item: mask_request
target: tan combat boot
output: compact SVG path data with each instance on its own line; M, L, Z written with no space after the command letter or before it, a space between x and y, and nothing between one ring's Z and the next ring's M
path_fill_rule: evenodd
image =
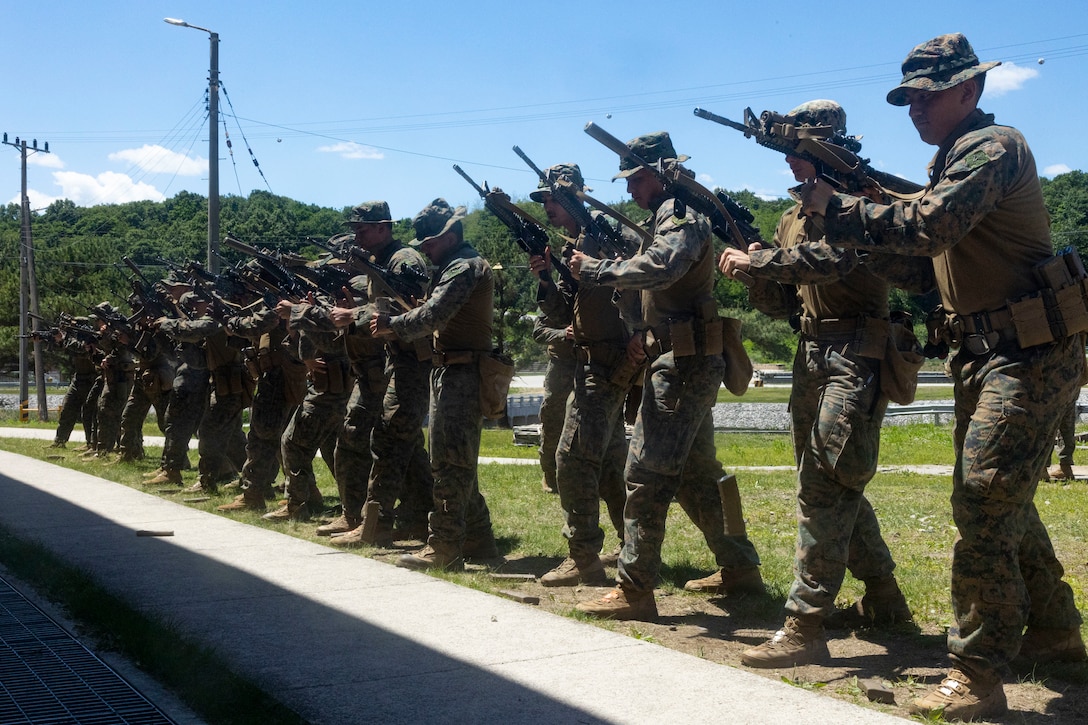
M788 616L782 628L767 642L743 652L741 658L742 663L750 667L771 669L797 666L823 662L830 658L823 626L819 618L804 618L793 616Z
M603 619L626 620L634 620L651 622L656 620L657 616L656 602L652 591L648 592L638 592L620 587L609 592L599 599L580 603L576 605L576 609L590 616Z
M451 571L461 571L464 567L462 555L453 551L438 551L429 544L418 552L401 555L396 562L396 566L416 570L430 570L437 569Z
M164 469L155 476L146 481L146 485L150 486L168 484L179 486L183 485L183 480L180 470L176 469Z
M216 510L223 511L237 511L242 510L263 511L267 510L264 498L259 492L250 493L250 489L245 489L242 494L238 494L232 502L218 506Z
M926 695L910 704L908 708L911 713L929 718L938 713L946 721L988 719L1006 713L1007 703L1000 677L993 673L971 676L959 669L952 669L939 685Z
M729 570L721 570L707 577L686 582L684 587L686 591L706 592L726 596L734 596L747 594L756 595L763 595L767 592L757 565Z
M1058 465L1049 467L1046 471L1049 480L1074 480L1075 476L1072 467L1071 461L1065 460L1061 460Z
M346 515L342 514L329 523L318 526L315 532L317 536L331 536L337 534L344 534L353 530L359 525L359 521L354 519L350 520Z
M310 513L308 505L304 502L300 503L288 501L281 505L278 509L267 513L262 516L263 519L276 522L295 521L307 521L310 517Z
M584 561L580 563L568 557L554 569L541 576L540 583L546 587L565 587L586 584L593 586L609 586L612 582L605 572L604 567L599 557Z
M902 593L894 576L879 579L865 580L866 592L861 599L844 608L836 610L824 620L825 627L833 629L859 629L872 627L883 628L913 623L913 617L904 595Z

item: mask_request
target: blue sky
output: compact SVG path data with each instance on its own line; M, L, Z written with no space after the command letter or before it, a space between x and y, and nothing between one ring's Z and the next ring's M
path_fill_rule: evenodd
M516 143L541 166L569 160L580 164L597 198L612 202L626 197L622 183L609 184L617 158L581 130L591 120L624 140L649 131L668 130L704 184L780 197L793 181L782 158L735 132L692 116L697 105L739 121L746 106L783 112L812 98L833 98L847 108L849 132L863 135L863 153L878 168L920 181L934 149L920 142L904 111L883 101L900 76L899 65L912 46L944 32L965 32L981 59L1006 61L989 76L982 107L1025 133L1044 176L1088 167L1088 145L1081 127L1088 116L1088 9L1081 0L916 2L866 10L863 3L609 2L420 2L129 0L102 2L39 0L8 9L0 60L9 80L0 132L50 143L51 154L32 154L28 174L32 207L39 208L60 197L85 205L171 197L184 190L207 194L208 134L204 101L209 63L208 34L166 24L163 17L175 17L220 33L220 191L225 195L264 189L308 203L339 208L377 197L389 200L395 217L410 217L435 197L473 206L478 198L450 166L456 161L473 177L523 198L535 187L535 178L510 149ZM19 199L19 153L0 146L0 203Z

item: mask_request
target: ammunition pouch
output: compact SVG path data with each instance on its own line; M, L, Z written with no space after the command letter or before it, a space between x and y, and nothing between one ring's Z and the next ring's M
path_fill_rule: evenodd
M824 318L800 317L798 321L800 333L805 337L816 341L834 343L850 343L858 355L878 360L884 359L889 333L888 322L875 317L859 316L850 318Z
M341 394L349 391L355 382L351 372L351 365L344 359L326 360L319 358L313 362L324 362L325 366L307 365L308 376L317 393Z
M422 362L432 358L432 351L430 342L430 338L425 337L410 342L406 342L394 340L387 343L391 355L395 355L406 354L414 356L417 361Z
M715 313L711 315L681 320L670 319L666 323L646 329L646 347L649 355L654 358L671 351L675 358L699 355L707 356L720 355L723 350L723 335L721 318Z
M1036 265L1033 272L1040 285L1039 291L1008 303L1008 308L1019 344L1023 348L1054 342L1088 330L1088 276L1075 249L1068 247L1061 252Z
M754 370L749 356L741 338L741 331L742 323L738 318L720 318L720 325L722 345L722 355L725 362L725 370L723 374L723 384L733 395L740 396L746 392L751 381Z
M911 316L904 311L893 311L888 325L887 346L880 365L880 377L881 391L891 401L903 405L913 403L916 394L918 375L925 358L918 340L914 333Z
M630 386L636 378L640 376L645 369L645 363L639 364L631 362L626 353L626 347L607 343L598 342L575 346L576 358L580 364L588 363L602 368L608 371L608 378L611 383L622 388Z
M255 381L248 373L244 365L238 363L219 366L211 371L211 379L216 395L222 397L241 394L247 403L251 400L255 389Z
M496 349L491 352L480 355L478 368L480 379L479 400L483 417L490 419L501 419L505 414L509 389L515 372L515 368L512 358Z

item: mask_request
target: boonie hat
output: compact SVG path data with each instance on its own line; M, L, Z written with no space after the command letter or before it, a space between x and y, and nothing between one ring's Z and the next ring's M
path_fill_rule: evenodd
M571 163L562 163L551 166L544 172L547 180L541 179L538 184L538 188L529 194L531 200L538 202L543 202L545 193L550 193L550 185L559 180L567 181L579 190L587 190L584 183L584 179L578 165Z
M417 247L434 238L440 236L450 230L466 216L467 210L465 206L460 206L455 209L450 207L447 201L442 198L437 198L417 214L412 221L415 239L410 242L410 246Z
M653 163L659 160L683 162L691 158L686 155L677 155L668 132L660 131L636 137L627 143L632 152L648 163ZM632 175L642 168L629 157L623 156L620 160L620 173L614 176L612 181Z
M390 209L388 203L380 200L367 201L353 207L345 224L350 224L392 223Z
M908 55L902 66L903 77L901 83L887 94L887 100L891 105L902 106L909 105L906 89L916 89L929 92L945 90L1000 65L999 61L980 63L970 44L962 33L953 33L939 36L915 47Z

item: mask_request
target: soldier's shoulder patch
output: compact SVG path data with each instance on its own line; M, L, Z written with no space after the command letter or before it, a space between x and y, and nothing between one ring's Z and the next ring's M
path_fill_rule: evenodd
M976 146L948 167L946 174L953 179L963 178L996 161L1005 155L1006 151L1005 146L996 140L988 140Z

